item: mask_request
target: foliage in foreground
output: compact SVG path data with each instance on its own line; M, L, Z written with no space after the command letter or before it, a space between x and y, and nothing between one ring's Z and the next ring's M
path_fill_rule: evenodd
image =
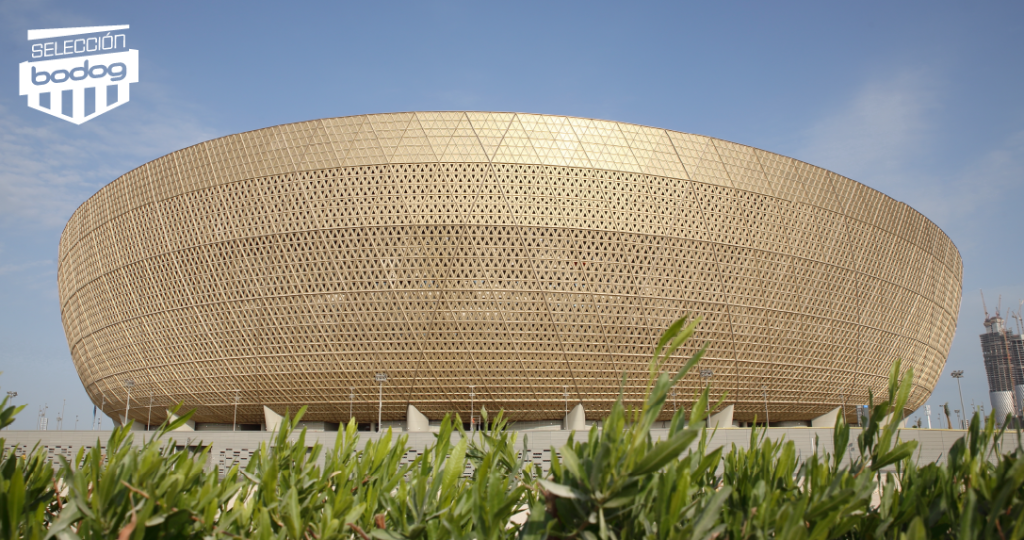
M709 449L702 411L707 411L708 391L698 396L691 419L677 412L663 441L649 434L672 386L701 360L701 348L674 377L660 373L669 357L691 336L697 323L681 319L665 332L650 363L649 394L641 410L626 410L620 398L600 431L595 428L553 451L551 472L546 476L518 455L516 435L504 430L506 422L499 412L488 431L467 438L458 419L445 418L435 444L409 463L403 464L408 439L387 434L361 448L354 423L339 432L333 447L306 446L305 432L295 432L303 412L285 420L269 445L263 444L244 469L235 466L220 478L207 450L176 450L169 433L191 415L164 426L150 438L133 447L130 428L115 428L103 453L98 445L53 468L40 448L20 457L5 449L0 457L0 532L3 538L116 539L210 538L400 540L580 539L585 540L724 538L824 539L829 538L1024 538L1024 453L998 449L1003 433L976 416L967 435L955 443L944 463L917 464L911 459L917 443L898 440L898 422L885 423L891 412L902 411L910 393L912 370L900 377L900 362L892 366L887 399L870 408L870 421L849 453L850 430L840 415L835 427L833 450L799 460L792 441L768 439L764 430L752 430L749 448ZM0 428L10 424L18 410L0 401Z

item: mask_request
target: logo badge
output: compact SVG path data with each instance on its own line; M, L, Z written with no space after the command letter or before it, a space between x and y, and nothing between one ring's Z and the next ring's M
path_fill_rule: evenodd
M139 62L137 50L127 48L126 32L130 25L107 26L28 30L31 60L20 63L19 94L27 96L29 107L79 125L129 101L129 85L138 81Z

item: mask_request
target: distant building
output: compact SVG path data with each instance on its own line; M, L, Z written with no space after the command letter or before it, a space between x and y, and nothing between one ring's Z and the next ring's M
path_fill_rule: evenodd
M1024 361L1024 339L1006 328L1005 321L997 312L995 316L986 318L984 324L986 332L980 335L986 372L990 389L990 399L998 420L1002 420L1009 414L1020 415L1021 403L1024 403L1024 371L1021 366Z

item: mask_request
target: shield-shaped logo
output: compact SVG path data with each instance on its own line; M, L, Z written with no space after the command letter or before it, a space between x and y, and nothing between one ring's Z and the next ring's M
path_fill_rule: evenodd
M28 96L28 105L32 108L79 125L129 101L129 84L138 81L139 64L137 50L127 48L127 25L29 30L28 39L30 43L31 60L20 63L20 95Z

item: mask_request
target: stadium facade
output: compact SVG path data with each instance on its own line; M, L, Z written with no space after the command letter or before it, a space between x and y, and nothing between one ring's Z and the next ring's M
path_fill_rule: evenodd
M790 158L718 139L629 124L560 116L483 112L417 112L324 119L267 128L204 142L152 161L111 182L77 209L61 236L58 279L63 322L75 366L91 399L113 418L123 415L131 392L130 418L157 423L174 402L195 409L198 423L260 424L270 415L308 405L307 420L324 422L377 421L379 394L384 421L438 420L446 413L504 409L516 422L551 422L580 405L588 420L604 417L622 388L628 402L641 402L653 345L665 327L684 314L703 318L695 337L665 368L674 371L704 342L711 344L701 364L678 385L665 412L690 407L698 389L707 384L736 421L806 422L838 409L854 422L856 406L884 393L888 371L897 357L916 372L908 412L924 403L939 378L954 334L961 294L962 262L956 247L938 227L915 210L853 180Z

